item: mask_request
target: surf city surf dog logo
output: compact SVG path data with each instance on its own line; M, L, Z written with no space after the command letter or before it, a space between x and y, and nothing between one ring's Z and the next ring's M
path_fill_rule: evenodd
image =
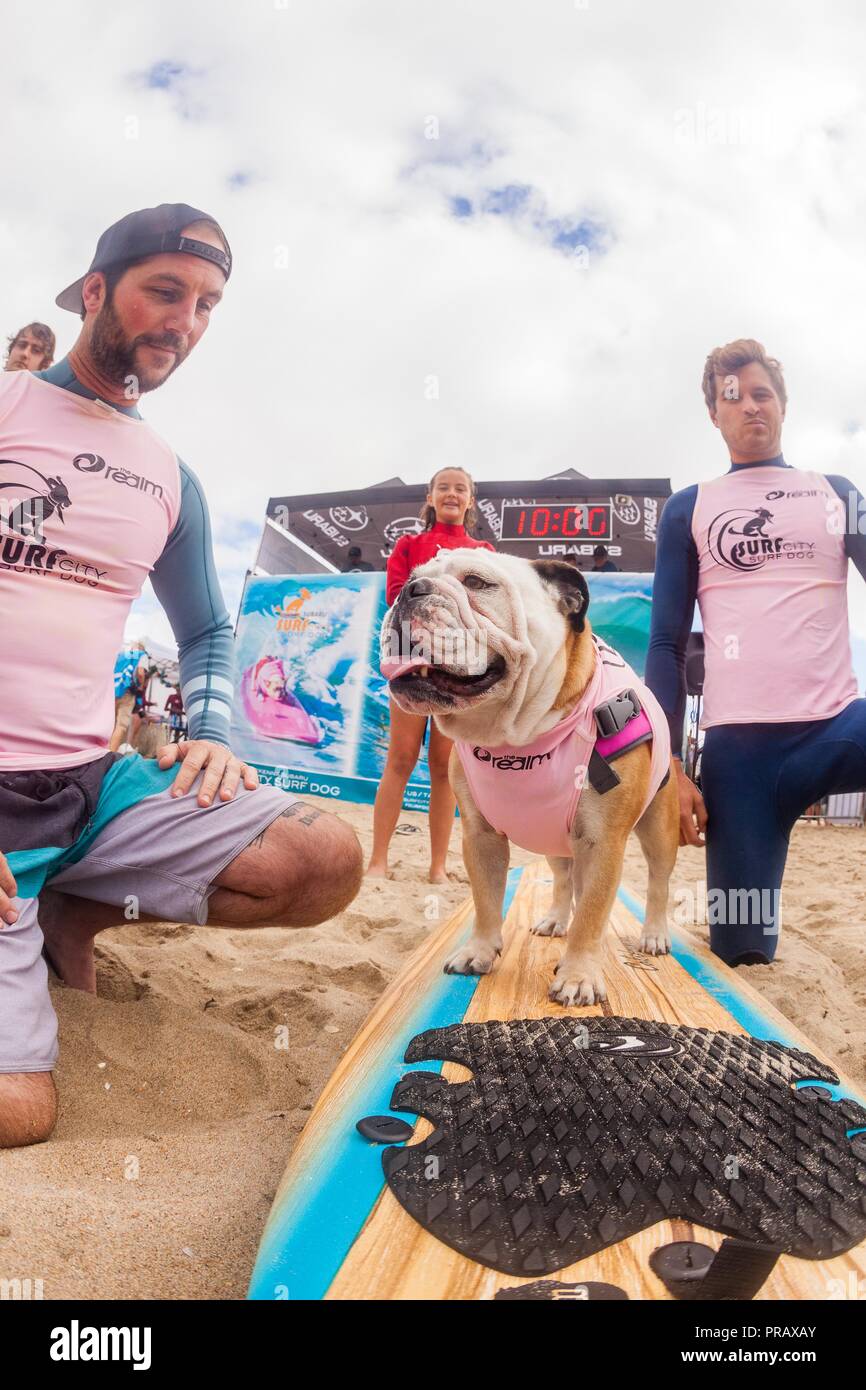
M64 523L64 513L72 504L66 484L60 476L48 476L33 466L11 459L0 459L0 526L22 537L29 537L41 544L45 542L43 524L53 516Z
M43 576L53 572L66 581L97 588L108 572L76 558L64 549L53 547L45 537L45 523L58 521L65 525L65 514L73 504L65 481L59 476L49 476L31 465L10 459L0 459L0 569Z
M323 611L304 607L314 595L303 585L295 596L284 595L281 603L273 606L272 611L277 619L276 624L277 631L296 633L304 632L308 627L319 621L323 621L326 616Z
M717 564L742 572L760 569L768 562L780 559L813 559L815 551L814 542L802 540L787 540L784 536L767 533L774 519L774 513L764 507L728 510L719 514L709 523L707 543L710 553Z
M275 605L274 612L277 618L276 626L278 631L285 631L300 632L306 630L311 614L303 614L302 610L304 605L312 596L310 591L303 586L294 598L285 595L280 605Z

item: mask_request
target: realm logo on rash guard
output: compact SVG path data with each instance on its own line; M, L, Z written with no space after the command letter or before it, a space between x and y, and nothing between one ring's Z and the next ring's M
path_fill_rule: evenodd
M0 484L0 525L22 536L31 537L39 543L44 543L43 523L55 515L59 521L64 522L63 512L72 504L66 485L60 477L48 477L33 466L9 459L0 459L3 480Z
M538 766L550 761L552 756L551 752L525 755L511 753L499 756L495 756L486 748L479 746L472 746L473 755L478 761L488 763L493 767L503 771L510 770L531 770Z
M89 473L101 472L106 480L130 487L159 499L164 495L162 486L142 476L123 468L111 467L99 454L83 453L73 457L73 467L80 472Z
M770 561L782 559L815 559L815 543L807 541L788 541L782 536L767 534L774 514L763 507L750 510L728 510L714 517L708 528L707 542L710 553L717 563L741 572L759 569Z
M817 489L807 489L791 491L786 491L777 489L765 494L766 500L773 501L786 497L795 499L800 498L814 498L824 495Z

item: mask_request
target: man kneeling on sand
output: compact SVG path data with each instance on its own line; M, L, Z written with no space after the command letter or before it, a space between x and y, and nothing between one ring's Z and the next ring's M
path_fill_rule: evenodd
M133 917L225 926L312 926L338 913L357 894L362 878L362 852L355 834L345 823L275 788L257 786L257 773L233 755L228 744L233 636L215 571L206 503L196 476L140 416L135 401L167 380L203 335L232 271L231 251L216 221L183 203L132 213L102 234L90 270L56 299L84 321L70 356L41 373L18 372L0 376L0 594L4 655L0 671L0 1148L47 1139L56 1118L57 1023L48 992L46 956L66 985L96 992L93 940L98 931ZM114 720L112 670L129 609L148 575L176 634L190 738L162 749L156 762L108 750Z

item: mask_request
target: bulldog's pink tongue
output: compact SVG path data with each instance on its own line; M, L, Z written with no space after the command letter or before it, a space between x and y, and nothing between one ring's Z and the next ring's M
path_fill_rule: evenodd
M390 681L411 671L419 668L426 667L429 663L420 657L408 658L386 656L380 659L380 672L386 679Z

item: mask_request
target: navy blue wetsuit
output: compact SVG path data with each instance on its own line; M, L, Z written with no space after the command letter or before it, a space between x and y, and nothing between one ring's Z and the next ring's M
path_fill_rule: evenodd
M717 724L706 730L701 765L702 790L707 810L707 889L711 947L730 964L770 962L775 954L779 930L779 899L791 828L809 805L827 795L866 789L866 698L854 699L834 718L793 721L785 719L785 688L778 690L779 722ZM659 529L646 681L668 715L674 752L682 751L686 696L685 657L698 589L699 559L691 525L698 492L695 484L674 494L664 508ZM845 552L866 580L866 503L848 479L828 475L826 479L845 505L846 517L857 516L861 525L846 525L844 537ZM755 464L732 465L731 472L767 465L789 468L781 455Z

